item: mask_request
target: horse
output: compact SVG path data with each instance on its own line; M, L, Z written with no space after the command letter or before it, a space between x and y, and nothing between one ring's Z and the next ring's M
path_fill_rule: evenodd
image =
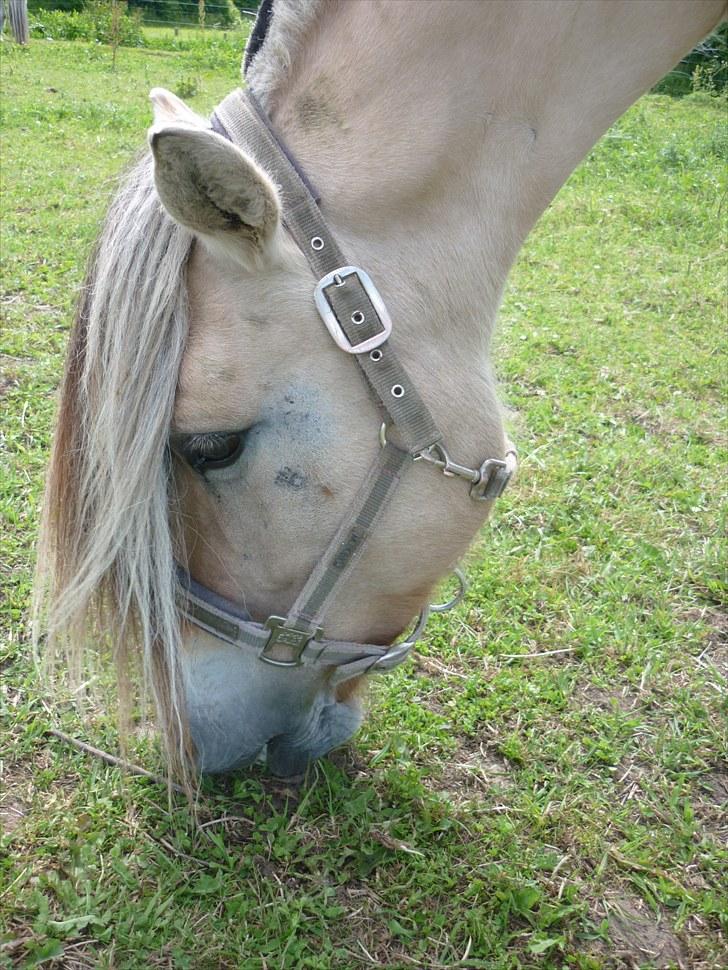
M574 168L612 123L718 23L725 13L725 0L454 0L418 2L264 0L244 57L247 89L232 92L209 119L197 115L172 93L155 88L148 153L130 171L111 205L90 260L70 342L44 503L37 588L38 636L76 672L97 650L112 650L123 695L137 660L153 695L171 773L232 771L265 758L272 774L291 777L352 736L362 720L362 688L369 673L402 663L424 625L431 591L465 553L515 469L490 362L491 334L508 273L527 234ZM419 613L415 633L396 642Z

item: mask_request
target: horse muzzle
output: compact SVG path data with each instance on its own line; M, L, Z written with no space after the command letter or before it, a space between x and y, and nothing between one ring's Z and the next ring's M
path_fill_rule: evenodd
M311 762L348 741L360 726L363 714L355 698L338 702L326 668L300 667L295 672L263 663L251 653L195 629L183 652L183 666L188 722L196 753L198 769L204 773L223 773L247 767L264 757L269 771L280 778L303 774Z

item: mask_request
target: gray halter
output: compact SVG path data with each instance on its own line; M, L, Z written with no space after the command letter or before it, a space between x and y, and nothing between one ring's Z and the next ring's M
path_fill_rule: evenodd
M437 466L446 476L463 478L470 483L469 494L474 501L490 501L501 495L516 469L516 452L510 447L503 460L489 457L476 470L453 462L444 446L440 431L390 344L392 322L380 294L365 271L349 264L323 219L313 191L306 178L273 131L267 117L251 93L237 89L218 106L211 126L253 158L279 187L284 224L309 263L317 281L313 296L321 318L338 347L356 359L383 414L378 456L337 531L285 618L273 615L263 624L254 622L245 612L179 570L180 610L189 621L228 644L253 651L262 662L279 667L317 666L332 669L330 683L334 685L365 673L389 670L403 662L421 635L431 611L444 611L459 602L465 592L465 578L456 570L461 589L449 603L424 608L412 633L402 642L389 647L325 639L322 626L326 610L358 560L367 541L411 461L421 460ZM395 427L404 449L387 440L387 427Z

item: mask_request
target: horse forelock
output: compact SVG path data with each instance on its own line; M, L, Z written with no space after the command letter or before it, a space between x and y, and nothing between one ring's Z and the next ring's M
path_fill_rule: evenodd
M187 753L178 666L179 631L175 595L174 540L170 523L171 481L166 447L179 369L187 332L186 264L193 237L168 217L157 197L148 156L127 175L109 210L91 258L77 308L60 395L58 416L46 489L38 555L35 638L57 671L62 665L74 679L87 676L88 659L105 651L112 653L117 665L122 705L128 692L130 668L137 661L153 691L172 766L183 767Z

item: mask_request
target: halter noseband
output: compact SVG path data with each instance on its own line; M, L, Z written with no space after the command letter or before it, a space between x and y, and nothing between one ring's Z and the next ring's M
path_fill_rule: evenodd
M184 570L178 570L180 610L188 620L225 642L254 650L261 661L280 667L315 665L332 668L331 682L335 684L364 673L389 670L403 662L421 635L430 612L442 612L453 607L464 595L466 584L462 572L455 571L461 588L449 603L424 608L413 631L403 642L389 647L323 638L322 624L325 611L353 567L410 462L420 460L433 464L449 477L462 477L470 483L470 498L476 501L490 501L501 495L517 468L516 451L510 446L503 459L488 458L476 470L456 463L450 458L434 420L389 342L393 324L383 300L367 273L348 262L321 215L316 195L301 169L274 132L267 116L251 92L238 89L225 98L212 116L212 128L255 159L279 187L284 224L309 263L317 281L314 297L319 314L338 347L355 358L383 414L378 456L339 527L286 617L271 616L264 624L257 623L235 605L192 579ZM394 426L405 449L392 444L385 431Z

